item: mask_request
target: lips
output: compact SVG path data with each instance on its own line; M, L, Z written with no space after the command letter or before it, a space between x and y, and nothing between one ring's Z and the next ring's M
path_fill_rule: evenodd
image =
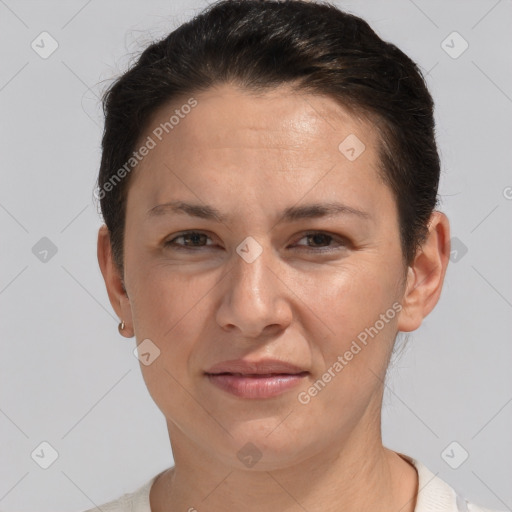
M290 363L277 360L266 359L252 362L241 360L226 361L213 366L205 373L209 381L218 388L236 397L250 399L262 399L274 397L298 385L310 372Z
M214 365L205 372L208 374L229 374L249 376L274 375L285 375L298 374L308 371L303 368L301 368L291 363L274 359L265 359L257 361L250 361L238 359L238 360L225 361Z

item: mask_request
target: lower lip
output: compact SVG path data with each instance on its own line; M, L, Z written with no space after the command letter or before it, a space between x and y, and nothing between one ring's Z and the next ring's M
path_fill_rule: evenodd
M238 397L258 399L276 396L296 386L309 372L303 372L298 374L281 374L254 376L247 376L232 374L207 374L210 381L218 387Z

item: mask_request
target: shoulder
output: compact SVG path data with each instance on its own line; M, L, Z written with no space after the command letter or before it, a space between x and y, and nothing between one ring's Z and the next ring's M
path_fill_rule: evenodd
M404 454L396 452L403 458L412 464L416 468L418 475L418 492L414 512L429 512L433 511L440 512L501 512L496 510L492 510L471 502L466 499L450 485L435 474L420 461Z
M501 511L493 510L479 506L473 503L469 502L466 501L467 505L467 511L470 512L503 512Z
M153 483L159 475L160 473L153 477L133 492L124 494L119 498L89 509L83 512L151 512L150 503L150 491Z

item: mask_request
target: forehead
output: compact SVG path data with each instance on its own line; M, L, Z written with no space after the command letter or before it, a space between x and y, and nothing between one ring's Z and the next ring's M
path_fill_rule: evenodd
M248 149L257 149L263 143L270 149L317 149L321 141L325 141L325 148L334 146L337 150L336 141L345 134L356 133L372 146L376 134L367 120L350 112L343 106L330 97L295 91L289 85L283 85L265 92L255 93L230 84L223 84L207 90L193 96L197 104L188 114L174 115L185 109L191 97L176 99L157 110L152 117L146 132L150 133L160 127L164 127L163 139L168 143L185 141L191 145L195 144L199 147L214 147L230 141L234 144L241 143ZM174 117L175 126L168 127L170 117ZM311 141L317 142L313 147L308 146Z
M141 136L139 146L150 136L156 144L136 167L128 195L138 195L153 206L160 201L175 199L178 190L185 191L190 199L193 195L192 189L202 195L221 190L226 194L237 195L241 199L258 193L267 197L284 194L298 199L309 189L315 189L319 194L332 193L337 188L343 188L346 194L356 194L358 187L362 190L370 184L377 186L380 181L377 171L377 150L378 134L367 120L357 117L328 97L295 92L288 85L257 94L226 84L200 93L174 100L161 108L153 115L146 130ZM190 103L190 97L197 103L193 109L183 107Z

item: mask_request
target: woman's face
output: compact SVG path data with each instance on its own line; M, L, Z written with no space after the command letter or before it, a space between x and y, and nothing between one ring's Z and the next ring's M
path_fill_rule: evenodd
M379 432L382 383L396 333L400 326L400 306L405 283L396 204L389 188L378 177L377 134L372 126L348 114L329 97L295 94L283 87L258 97L226 85L195 95L196 107L182 109L189 98L160 109L139 141L144 145L149 135L156 144L135 168L128 194L124 248L125 284L129 301L123 320L134 327L137 343L147 340L140 366L150 394L167 419L170 432L186 438L199 449L235 467L250 467L241 456L261 457L257 469L278 468L328 450L336 443L342 443L355 432L370 439ZM241 359L251 362L272 359L290 363L306 373L293 377L209 377L205 372L218 363ZM159 206L178 201L215 209L220 217L191 215L202 211ZM177 114L169 133L160 127ZM326 204L341 206L319 215Z

